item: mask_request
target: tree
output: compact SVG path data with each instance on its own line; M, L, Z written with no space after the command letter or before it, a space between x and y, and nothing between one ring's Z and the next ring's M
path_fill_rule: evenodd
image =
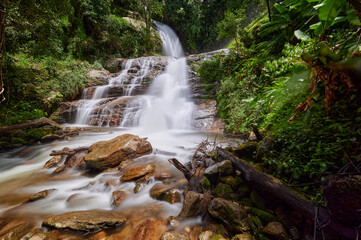
M223 39L232 38L235 40L236 44L236 48L238 49L240 45L238 40L239 38L239 28L241 24L241 22L245 20L245 16L244 16L243 12L240 11L236 14L231 11L227 11L223 20L217 24L218 39Z
M138 10L141 14L146 24L146 28L149 30L150 30L152 22L152 16L155 15L161 15L162 13L163 7L162 3L157 0L136 0L137 4L139 9Z

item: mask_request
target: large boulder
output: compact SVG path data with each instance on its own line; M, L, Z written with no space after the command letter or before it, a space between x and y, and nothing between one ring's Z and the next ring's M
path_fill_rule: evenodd
M147 141L134 135L128 134L124 134L108 141L104 141L98 142L89 147L89 152L84 158L85 163L89 166L96 169L100 170L104 170L110 168L118 166L124 160L136 158L141 156L149 154L152 152L152 148L151 144Z
M247 214L243 211L241 207L238 203L227 200L220 198L215 198L208 204L207 209L211 216L222 221L230 231L242 233L248 231L249 229Z
M102 69L104 70L91 70L86 73L87 81L87 86L94 86L101 85L105 85L108 83L110 76L110 72L106 70Z
M94 211L76 211L54 216L48 216L44 218L43 222L43 226L60 229L69 229L81 231L101 231L99 230L115 227L124 223L125 223L126 219L122 216L118 214L110 212Z

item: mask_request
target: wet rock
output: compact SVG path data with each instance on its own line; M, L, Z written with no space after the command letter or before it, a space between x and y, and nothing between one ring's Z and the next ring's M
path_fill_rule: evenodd
M110 72L106 70L91 70L86 73L87 81L87 86L92 86L105 85L108 83L110 76Z
M217 112L218 112L216 100L209 99L205 100L204 100L196 106L195 113L194 123L193 123L195 128L198 129L211 132L223 132L224 130L224 124L221 119L217 117Z
M211 216L224 222L229 230L233 232L238 232L242 233L249 230L247 215L242 209L240 205L235 202L219 198L216 198L211 201L207 207L207 209Z
M231 238L233 239L230 240L253 240L253 236L249 233L245 233L241 234L238 234Z
M175 189L171 189L173 190L169 190L164 196L164 199L163 200L172 204L179 202L181 202L181 196L179 190Z
M189 238L187 236L174 231L167 231L169 232L164 232L161 236L160 240L189 240Z
M184 201L182 210L180 214L179 213L179 217L183 218L190 217L200 216L204 214L206 212L208 203L210 202L211 197L212 196L199 193L197 193L193 191L188 191L184 193Z
M99 231L103 229L112 228L122 224L127 220L124 217L116 213L109 212L93 211L78 211L76 212L70 212L55 216L48 216L44 218L43 222L43 226L60 229L69 229L81 231Z
M33 227L32 225L25 221L21 220L14 220L10 222L1 227L0 232L0 239L3 240L15 240L20 239L28 233Z
M152 177L154 177L154 174L152 173L150 173L136 180L136 183L147 183L151 182Z
M170 203L180 202L181 198L179 191L179 190L176 189L175 190L173 185L167 185L160 183L158 183L153 186L150 191L150 196L155 199L169 202Z
M361 176L357 175L352 177L347 176L339 177L335 176L331 177L328 177L322 187L323 195L325 199L326 205L329 210L333 216L342 222L347 223L353 226L359 226L361 223L361 217L360 213L361 205Z
M108 141L104 141L98 142L89 147L89 153L85 156L84 160L88 166L96 169L103 170L113 167L118 166L120 163L122 161L139 157L148 154L152 153L152 148L151 144L147 141L134 135L128 134L124 134Z
M80 151L82 152L78 152L75 154L67 157L67 158L64 163L65 166L69 168L80 167L86 166L85 165L84 158L87 154L87 151Z
M207 178L212 182L216 182L219 176L230 175L234 172L234 169L230 160L226 160L219 163L217 163L207 168L204 173Z
M144 182L141 182L137 183L133 190L135 194L136 193L137 193L141 190L146 186L146 183Z
M112 187L117 186L117 182L114 180L110 180L108 181L103 185L107 187L110 186L114 186Z
M47 169L51 168L56 167L60 164L62 160L62 156L60 155L56 156L53 157L45 163L44 168L49 168Z
M111 59L106 62L105 67L107 69L111 72L113 73L120 72L118 71L122 70L123 63L125 63L126 59L122 58L114 58L116 59Z
M248 196L249 196L249 195L251 191L250 187L247 185L242 185L236 190L238 191L236 191L240 198L244 198Z
M57 190L55 189L46 189L48 190L44 190L37 193L29 198L26 202L33 202L48 197L49 194Z
M60 166L53 171L52 175L56 175L65 171L67 167L65 165L61 165L63 166Z
M124 200L128 198L129 194L127 192L123 191L115 191L111 194L113 195L113 200L112 204L113 206L118 207L124 202Z
M120 179L121 182L130 181L134 180L146 175L155 171L155 165L151 164L152 165L146 165L133 168L125 172L121 178Z
M211 240L213 236L217 235L213 232L211 231L205 231L201 233L198 238L200 240Z
M167 230L166 223L166 221L161 219L150 218L144 220L137 225L132 231L127 240L138 240L142 239L153 240L159 240L163 232Z
M157 180L161 180L159 181L171 178L171 175L167 173L161 173L154 175L154 179Z
M299 240L301 239L301 235L299 231L296 226L292 226L289 230L290 239L293 240Z
M270 222L272 223L268 223L263 229L263 233L267 234L268 235L274 239L281 240L289 240L288 235L286 230L282 224L278 222Z
M122 161L118 166L118 170L123 170L132 162L129 160L124 160L126 161Z

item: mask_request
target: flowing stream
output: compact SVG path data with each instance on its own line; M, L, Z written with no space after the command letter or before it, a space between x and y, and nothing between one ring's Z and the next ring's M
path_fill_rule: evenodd
M182 203L171 204L167 202L155 200L149 196L149 191L158 181L153 180L137 193L132 192L135 186L134 182L119 183L122 172L117 169L109 170L96 175L82 170L70 169L59 175L51 175L55 168L47 169L43 168L52 150L59 150L65 147L74 148L81 146L89 146L95 142L111 139L125 133L129 133L143 137L147 137L153 148L153 153L132 161L129 167L151 163L156 165L156 172L160 173L164 172L169 173L175 181L185 179L181 173L168 163L168 159L173 157L184 163L191 159L197 144L213 134L196 131L192 127L193 114L195 106L191 99L191 89L188 81L186 60L179 40L175 33L166 25L157 22L157 28L163 42L163 51L166 56L167 65L163 73L154 79L145 94L135 94L135 90L142 85L146 75L151 73L155 57L147 57L136 59L142 63L135 64L135 60L126 60L119 75L111 79L107 85L96 87L90 96L89 89L84 90L82 103L78 105L75 121L66 126L89 126L91 122L91 116L101 101L107 98L112 87L122 87L122 93L116 99L132 98L126 104L122 119L117 122L114 127L89 127L78 136L74 137L69 140L20 148L9 152L0 154L0 216L25 219L40 227L44 215L51 214L58 214L66 212L97 209L119 211L130 210L132 216L142 216L144 209L152 205L161 206L161 211L153 214L165 218L178 215L182 207ZM125 191L130 195L118 209L112 207L112 193L117 190ZM28 197L44 189L57 189L46 198L30 203L23 204ZM109 118L103 116L113 115L114 109L110 106L96 113L100 116L98 126L109 126ZM138 66L138 72L129 79L129 73L134 66ZM200 219L196 218L186 224L199 223Z

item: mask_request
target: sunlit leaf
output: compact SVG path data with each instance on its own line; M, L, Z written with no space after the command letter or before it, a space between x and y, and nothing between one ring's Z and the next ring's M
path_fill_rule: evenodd
M308 41L312 39L305 33L300 30L296 30L294 33L294 35L295 35L297 39L305 41Z

